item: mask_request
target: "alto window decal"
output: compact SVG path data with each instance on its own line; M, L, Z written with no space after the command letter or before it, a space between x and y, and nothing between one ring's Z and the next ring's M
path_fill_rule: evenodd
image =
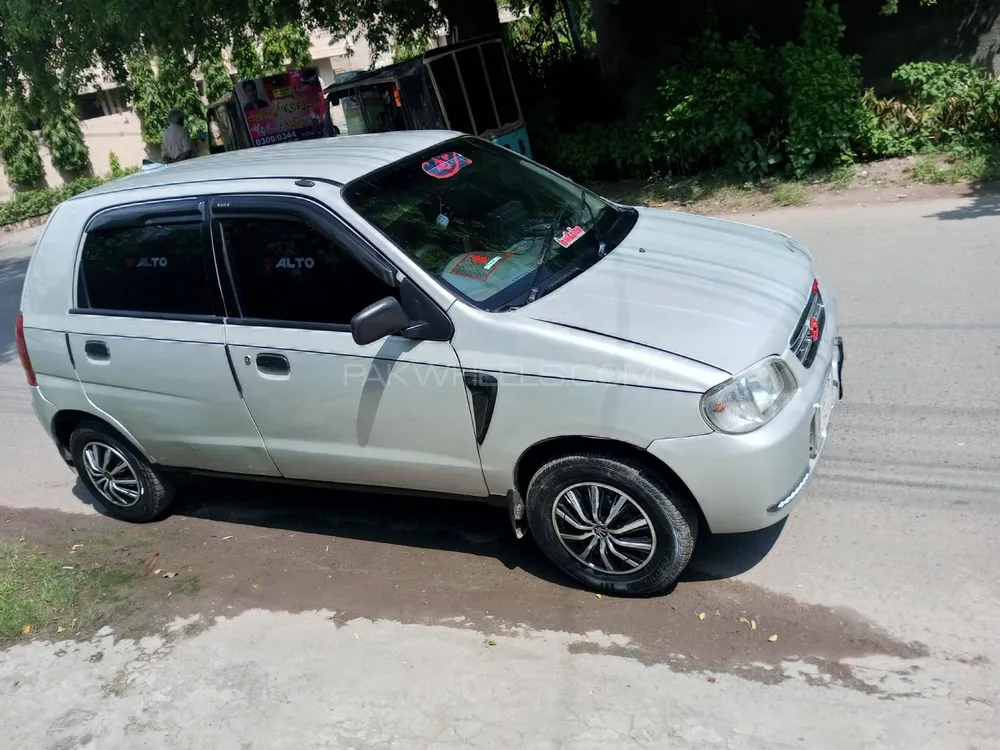
M311 257L285 257L279 258L276 263L271 257L265 257L264 262L265 270L270 270L274 268L285 269L311 269L315 267L315 260Z
M125 259L126 268L163 268L168 266L168 259L165 257L143 257L137 258L130 256Z
M439 179L446 179L452 177L462 169L472 164L471 159L457 152L446 152L430 159L422 164L423 171L430 176Z

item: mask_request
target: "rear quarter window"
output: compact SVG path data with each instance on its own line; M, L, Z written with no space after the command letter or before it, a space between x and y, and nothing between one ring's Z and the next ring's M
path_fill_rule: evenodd
M169 315L219 316L224 314L213 263L203 243L203 230L200 222L151 224L145 226L108 229L89 233L85 239L81 260L78 296L78 307L98 310Z

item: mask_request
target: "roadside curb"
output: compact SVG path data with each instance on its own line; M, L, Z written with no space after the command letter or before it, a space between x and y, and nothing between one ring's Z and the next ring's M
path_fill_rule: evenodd
M18 222L0 226L0 232L8 233L21 231L27 229L36 227L42 225L47 221L49 214L43 215L22 220Z

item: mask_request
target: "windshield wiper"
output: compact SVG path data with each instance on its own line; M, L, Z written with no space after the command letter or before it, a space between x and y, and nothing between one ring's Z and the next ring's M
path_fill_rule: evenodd
M573 207L568 203L564 203L560 209L553 222L548 226L547 239L540 253L537 269L532 280L531 288L526 301L526 304L533 302L537 297L539 289L538 285L543 268L545 260L554 241L556 232L560 229L562 220L565 214L567 209Z
M597 224L597 218L592 208L587 200L587 192L585 188L581 188L581 205L587 209L591 219L591 230L598 245L598 257L603 258L607 251L606 245L601 239Z

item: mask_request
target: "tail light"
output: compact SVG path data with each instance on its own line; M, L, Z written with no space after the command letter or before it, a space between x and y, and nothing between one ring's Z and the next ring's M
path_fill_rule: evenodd
M36 376L35 376L28 352L24 335L23 322L23 315L19 313L15 326L15 339L17 351L29 385L33 387L37 386Z

